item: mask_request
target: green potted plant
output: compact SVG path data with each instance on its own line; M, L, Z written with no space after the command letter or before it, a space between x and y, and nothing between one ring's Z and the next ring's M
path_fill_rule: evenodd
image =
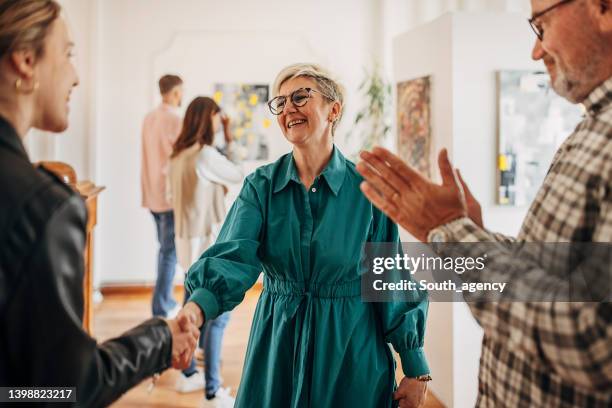
M359 138L361 142L361 146L359 150L369 150L373 147L383 143L391 130L391 85L384 77L378 64L375 64L371 70L365 69L364 72L365 77L358 89L361 98L364 102L363 106L357 113L353 122L354 126L352 130L347 136L347 140L355 133Z

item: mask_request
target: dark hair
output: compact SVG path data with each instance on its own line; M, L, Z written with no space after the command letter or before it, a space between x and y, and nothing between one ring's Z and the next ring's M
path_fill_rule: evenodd
M214 136L212 120L212 115L219 112L220 108L214 100L208 97L196 97L189 105L184 117L182 129L173 147L173 151L171 157L175 157L181 152L197 143L201 146L208 145L212 145Z
M44 41L51 25L60 14L61 7L55 0L0 0L0 59L12 52L29 48L33 49L37 56L42 56L44 48Z
M183 83L182 79L176 75L163 75L159 80L159 85L160 93L163 95L171 91L175 87Z

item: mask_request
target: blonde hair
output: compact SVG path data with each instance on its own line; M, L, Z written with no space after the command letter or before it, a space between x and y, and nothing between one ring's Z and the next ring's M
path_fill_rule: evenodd
M0 59L12 52L29 48L33 49L37 56L42 56L44 49L44 41L47 35L51 25L59 16L61 11L61 6L54 0L0 0Z
M330 73L319 65L308 63L298 63L286 67L280 71L273 84L272 91L274 97L278 95L281 85L292 78L303 77L312 78L316 83L319 88L318 90L331 100L340 104L340 112L332 126L332 136L341 119L343 114L344 96L344 87L337 81L333 77Z

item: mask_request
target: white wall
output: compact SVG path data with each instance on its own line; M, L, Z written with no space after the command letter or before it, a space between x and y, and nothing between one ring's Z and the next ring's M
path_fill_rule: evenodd
M458 12L462 11L473 12L493 11L498 12L517 12L528 13L530 9L530 0L378 0L380 5L382 62L387 69L387 75L392 76L392 67L393 61L392 42L394 37L435 19L448 12Z
M522 14L492 13L457 13L448 14L396 37L393 43L393 72L395 83L431 74L432 133L433 137L431 164L438 179L436 156L440 148L447 147L455 166L461 169L463 176L482 206L486 226L490 229L512 235L517 233L527 208L497 207L495 200L497 101L495 72L504 69L544 69L529 58L534 37ZM474 406L477 390L477 378L482 332L464 303L431 303L425 343L426 352L431 365L434 381L431 387L446 405L458 407Z
M106 0L98 2L99 14L97 81L99 88L97 95L96 183L108 186L100 202L100 209L96 266L104 282L145 282L154 280L156 247L154 226L150 214L140 207L140 129L142 118L152 106L152 91L158 78L153 74L152 63L158 54L169 47L175 37L191 33L206 38L198 55L183 56L201 68L202 75L215 75L222 71L225 80L248 80L251 73L253 80L260 81L265 75L270 83L281 65L295 62L301 56L312 58L313 53L342 79L348 90L355 90L362 78L362 66L369 64L376 53L375 39L378 35L376 2L365 0L344 0L331 2L320 0L296 3L274 0L265 3L242 0L222 3L210 0L165 1L161 0ZM252 50L205 46L216 36L236 36L252 32L256 39L247 43L247 47L256 47L257 57L251 57ZM348 129L357 105L354 92L349 92L346 116L337 134L342 135ZM223 73L223 66L228 63L240 65L240 71L231 67ZM286 42L284 38L302 38L300 42ZM277 57L287 54L286 62ZM266 41L252 42L263 37ZM285 146L276 152L287 151Z

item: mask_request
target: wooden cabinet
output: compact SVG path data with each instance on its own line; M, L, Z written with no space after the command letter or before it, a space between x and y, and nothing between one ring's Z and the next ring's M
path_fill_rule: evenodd
M96 186L93 182L87 181L77 181L77 176L74 170L70 165L60 162L43 161L36 164L44 167L55 174L74 189L79 192L85 202L88 213L88 217L86 229L86 244L84 256L85 266L83 283L84 303L83 326L86 331L90 334L92 333L93 295L93 236L94 229L97 223L97 206L98 196L106 187Z

